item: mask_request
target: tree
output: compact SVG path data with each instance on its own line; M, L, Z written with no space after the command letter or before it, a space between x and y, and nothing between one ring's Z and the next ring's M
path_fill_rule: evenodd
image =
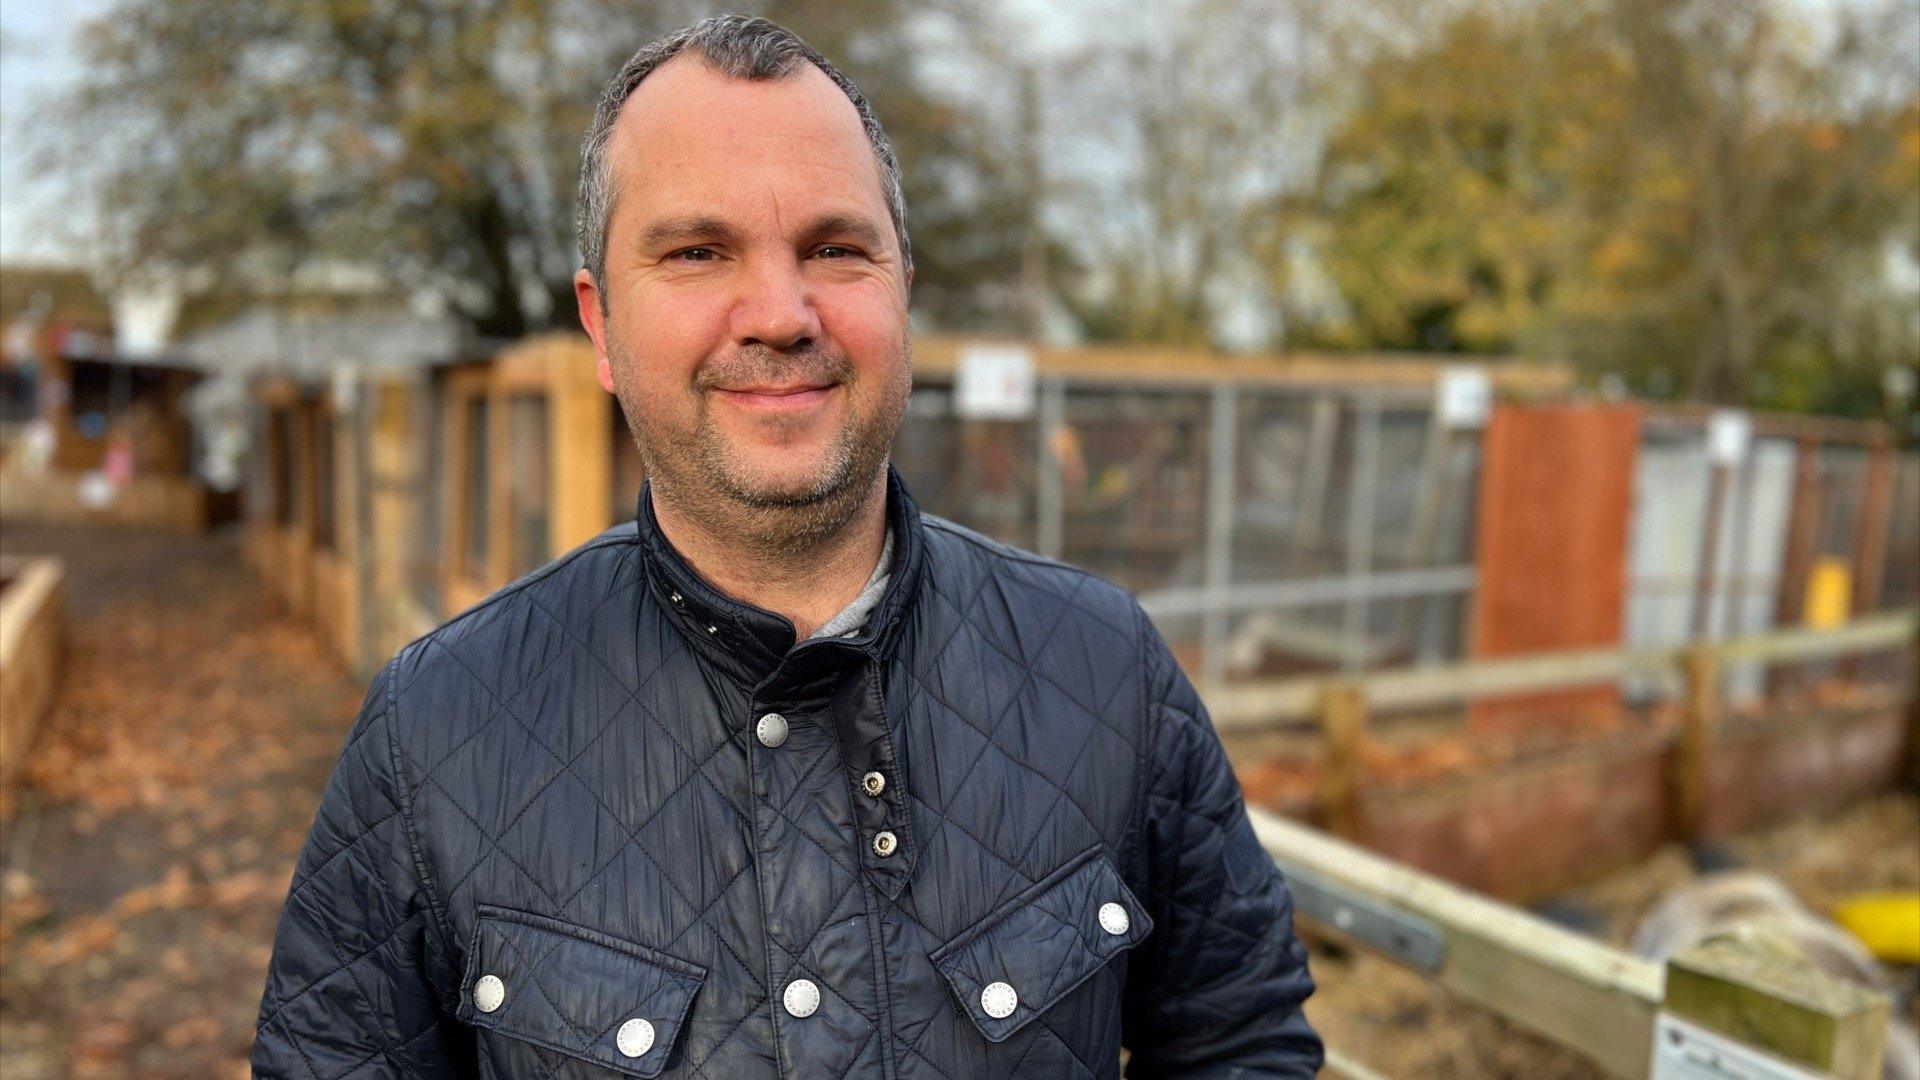
M1849 371L1869 383L1887 363L1911 362L1920 347L1910 321L1886 317L1899 302L1888 263L1891 246L1911 239L1920 213L1920 132L1916 126L1912 19L1897 3L1836 8L1830 23L1815 26L1781 4L1728 0L1556 0L1507 10L1487 3L1451 14L1430 32L1374 50L1310 194L1287 207L1347 299L1348 318L1318 328L1323 339L1350 344L1568 356L1650 393L1685 392L1701 399L1837 407L1844 395L1808 381Z
M253 294L279 294L347 282L397 295L412 287L430 288L484 335L512 336L545 326L573 324L571 276L578 264L573 218L580 141L601 85L641 42L712 12L713 3L672 0L645 5L589 0L117 0L85 33L88 75L66 106L61 161L73 189L96 194L107 274L157 266L182 280ZM781 0L766 12L810 39L861 83L901 150L915 223L951 228L967 207L932 177L971 165L966 126L921 92L913 77L911 6L900 0ZM964 312L970 272L950 273L935 247L920 259L919 282L948 308Z

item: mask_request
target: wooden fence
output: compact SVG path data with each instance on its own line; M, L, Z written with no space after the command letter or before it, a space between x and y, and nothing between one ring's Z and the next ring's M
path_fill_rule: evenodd
M1289 880L1303 926L1386 957L1433 980L1459 997L1585 1056L1608 1075L1634 1080L1691 1077L1878 1078L1891 1007L1886 997L1825 975L1781 943L1755 935L1714 940L1660 964L1627 953L1328 834L1253 808L1254 830ZM1682 722L1671 736L1670 798L1681 835L1695 835L1709 816L1715 759L1722 744L1722 683L1730 665L1828 660L1915 648L1920 613L1902 610L1822 632L1798 629L1673 649L1584 652L1382 673L1355 680L1297 680L1217 690L1205 696L1216 724L1225 733L1318 721L1326 742L1321 808L1331 829L1357 830L1365 812L1358 761L1371 710L1431 708L1491 695L1533 693L1649 675L1679 680ZM1920 779L1920 709L1910 684L1894 756L1909 781ZM1372 1076L1363 1063L1335 1054L1328 1075L1361 1078Z

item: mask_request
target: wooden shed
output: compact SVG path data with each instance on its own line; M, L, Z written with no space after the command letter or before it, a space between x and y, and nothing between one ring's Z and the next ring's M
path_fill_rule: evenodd
M193 436L184 398L203 373L176 363L130 360L114 355L109 344L90 335L71 335L53 327L40 335L45 340L36 357L9 357L9 367L28 415L11 427L0 463L0 514L12 519L58 523L107 523L196 531L224 514L225 508L192 473Z

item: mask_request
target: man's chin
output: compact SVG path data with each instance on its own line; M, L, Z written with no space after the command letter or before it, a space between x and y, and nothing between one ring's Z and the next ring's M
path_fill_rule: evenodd
M729 495L742 504L763 509L802 508L828 501L844 490L848 478L845 470L822 466L802 469L754 470L728 469L723 486Z

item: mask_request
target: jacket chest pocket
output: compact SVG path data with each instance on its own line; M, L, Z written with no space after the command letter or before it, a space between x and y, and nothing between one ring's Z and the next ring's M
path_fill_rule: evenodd
M1002 1042L1083 983L1115 956L1144 939L1152 931L1152 920L1097 847L1086 852L929 955L966 1012L989 1042Z
M534 914L480 904L456 1016L465 1023L567 1055L622 1074L646 1078L656 1077L664 1068L706 973L705 969L598 932Z

